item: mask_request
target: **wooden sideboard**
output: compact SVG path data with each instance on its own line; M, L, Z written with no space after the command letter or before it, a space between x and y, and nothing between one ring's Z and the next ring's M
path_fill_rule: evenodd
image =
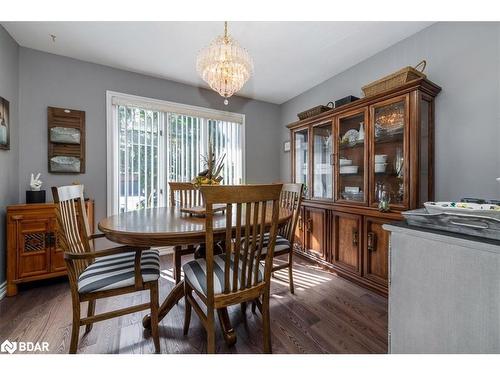
M63 257L63 251L58 244L56 206L52 203L44 204L24 204L7 206L7 296L15 296L18 292L18 284L66 275L66 269ZM94 231L94 204L93 200L86 200L86 205L91 231Z
M365 98L301 121L287 125L291 133L291 176L293 182L305 184L306 188L296 233L295 247L298 253L333 269L340 275L386 296L388 287L388 258L389 234L381 227L386 223L402 219L401 211L417 208L426 201L433 200L434 188L434 98L442 89L426 79L417 79L398 88L370 97ZM388 212L382 212L378 208L381 191L385 191L391 200Z

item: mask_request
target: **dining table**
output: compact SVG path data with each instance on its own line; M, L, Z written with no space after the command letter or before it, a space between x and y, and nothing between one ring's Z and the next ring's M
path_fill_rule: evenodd
M120 244L139 247L166 247L180 245L198 245L202 247L205 242L205 218L182 212L179 207L167 206L168 207L147 208L121 213L102 219L98 224L98 228L105 236L109 240ZM168 313L184 296L184 281L175 285L162 303L159 310L159 322L163 319ZM218 317L222 328L224 339L228 345L233 345L236 341L236 334L231 325L227 308L217 310ZM214 241L224 241L226 230L226 214L223 212L213 213L213 228ZM280 206L278 222L278 226L285 225L293 213L287 208ZM266 226L270 227L272 219L272 210L266 210ZM146 315L142 321L144 329L150 329L150 315ZM235 210L232 210L233 214L231 226L236 227ZM197 253L203 254L203 251Z

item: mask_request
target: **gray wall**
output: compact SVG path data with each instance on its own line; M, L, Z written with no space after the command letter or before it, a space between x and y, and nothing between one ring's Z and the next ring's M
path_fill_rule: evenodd
M356 65L283 104L281 108L282 140L289 140L289 133L284 125L297 120L296 114L310 107L349 95L362 96L361 87L404 66L413 65L423 59L428 61L426 72L429 78L443 88L436 101L436 200L451 200L467 196L491 198L500 198L500 184L494 180L500 176L500 23L437 23ZM281 168L283 181L290 179L290 153L281 152Z
M37 51L20 47L20 129L19 188L19 199L23 201L25 191L29 184L29 175L33 172L41 172L45 188L56 185L67 184L77 180L85 185L87 194L96 200L96 221L106 216L106 123L105 92L109 90L181 103L246 114L246 174L248 183L268 182L276 180L279 175L279 160L276 146L280 141L280 133L279 122L280 110L278 105L236 97L231 98L229 106L224 106L222 98L211 91L173 82ZM86 111L87 152L86 173L81 175L57 175L47 174L47 106L64 107Z
M18 143L18 77L19 49L17 44L5 30L1 25L0 28L0 96L9 101L10 115L10 150L0 150L0 285L5 281L5 263L6 241L5 228L6 230L5 215L5 207L10 204L17 203L18 195L18 164L19 160Z

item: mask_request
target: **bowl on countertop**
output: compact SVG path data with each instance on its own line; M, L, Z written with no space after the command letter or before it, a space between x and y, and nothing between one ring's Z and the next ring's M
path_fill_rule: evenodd
M428 213L443 213L460 214L491 217L491 218L500 219L500 206L492 204L479 204L475 203L455 202L425 202L424 206Z

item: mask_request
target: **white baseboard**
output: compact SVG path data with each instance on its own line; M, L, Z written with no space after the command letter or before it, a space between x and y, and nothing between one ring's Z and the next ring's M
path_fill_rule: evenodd
M7 286L7 282L5 281L4 283L0 284L0 300L2 300L6 295Z

